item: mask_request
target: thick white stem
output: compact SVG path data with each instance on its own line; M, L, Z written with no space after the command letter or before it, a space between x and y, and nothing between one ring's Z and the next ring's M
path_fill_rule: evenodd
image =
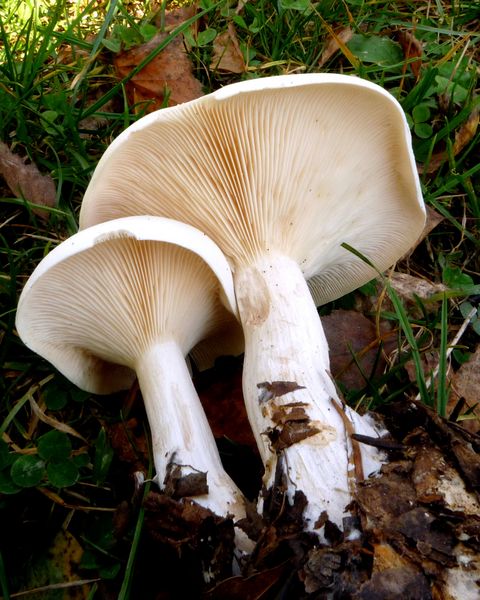
M188 475L205 473L208 493L187 496L199 504L212 510L215 514L225 517L229 514L237 521L245 516L244 500L242 494L223 468L213 435L193 384L182 352L175 342L169 341L154 346L147 351L136 366L136 370L145 405L151 431L154 461L159 486L163 489L168 482L172 485L176 477L184 478Z
M330 520L341 526L346 507L351 498L353 460L351 450L351 441L340 413L342 409L329 370L328 346L317 311L299 266L287 257L277 255L259 258L254 265L235 272L235 285L240 314L245 334L245 356L243 385L247 411L266 470L264 480L267 490L272 486L278 461L289 482L288 493L291 500L296 490L304 492L308 502L304 514L308 529L313 530L322 511L326 511ZM359 415L347 408L345 414L354 432L376 437L378 433L370 419ZM362 452L363 472L367 475L381 466L381 457L375 449L364 446Z

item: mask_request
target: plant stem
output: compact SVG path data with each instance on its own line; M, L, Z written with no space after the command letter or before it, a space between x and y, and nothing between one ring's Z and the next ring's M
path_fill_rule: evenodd
M352 473L351 442L341 415L343 410L355 433L378 437L378 432L370 420L341 405L329 371L328 345L317 311L300 268L293 260L281 255L267 255L260 258L251 266L235 273L236 293L245 336L244 393L248 414L265 467L264 482L268 490L273 484L278 464L287 478L287 494L291 502L296 491L303 491L308 501L304 514L307 529L313 530L322 511L327 511L330 520L341 526L346 507L351 499ZM381 466L381 458L377 451L365 446L361 451L363 472L367 475Z

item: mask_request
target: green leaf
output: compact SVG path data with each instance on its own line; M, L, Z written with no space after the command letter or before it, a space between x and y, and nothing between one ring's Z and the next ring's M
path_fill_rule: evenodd
M461 105L467 100L468 94L468 90L456 83L451 82L449 79L439 76L435 78L438 85L438 89L440 93L446 93L452 97L453 102Z
M144 41L147 42L149 41L157 34L158 30L154 25L148 23L141 26L140 27L140 33Z
M303 12L311 8L311 4L310 0L280 0L279 3L280 8L284 10L294 10Z
M465 319L469 316L472 311L474 307L472 303L467 301L464 301L460 306L460 311L464 319ZM471 318L472 321L479 318L480 316L480 309L477 309L477 314L473 313L475 314Z
M85 402L91 395L90 393L85 391L78 388L73 388L69 390L70 396L75 402Z
M450 265L447 263L444 268L442 275L443 283L448 287L454 289L469 289L474 286L474 283L472 277L465 273L463 273L459 267Z
M200 32L197 37L195 43L196 47L202 47L207 45L213 42L217 35L217 31L212 28L208 28L205 30Z
M119 572L121 567L120 563L112 563L114 564L108 566L104 566L99 569L99 576L103 579L113 579L117 576Z
M60 460L53 460L48 463L47 468L47 473L49 481L53 486L58 488L69 487L75 484L79 477L79 472L77 466L72 460L66 459Z
M95 444L95 453L93 467L93 475L95 480L98 485L102 484L106 478L114 455L113 451L108 442L108 441L104 427L100 431Z
M38 452L41 458L45 460L56 459L64 459L70 456L72 449L71 442L67 434L56 430L53 430L41 436L38 440Z
M457 348L455 348L452 353L453 356L456 361L461 365L466 363L471 359L472 355L470 352L464 352L460 350Z
M377 280L373 279L360 287L359 290L363 294L368 297L374 296L377 292Z
M78 468L84 467L88 465L90 461L90 457L89 457L88 453L83 453L76 455L72 456L71 460L76 464Z
M367 36L359 34L354 34L347 45L352 53L366 63L372 63L384 66L398 64L402 62L402 51L399 45L391 40L390 38L377 36Z
M15 494L21 491L21 488L15 485L9 472L5 470L6 471L0 471L0 494L10 495Z
M59 115L57 114L59 113L54 110L46 110L41 114L41 118L48 122L49 123L54 123L56 119L57 119Z
M69 396L68 391L63 389L52 385L45 389L43 396L46 405L49 410L61 410L67 405Z
M40 483L45 473L45 463L38 455L20 455L12 465L10 473L13 481L15 484L21 487L35 487Z
M86 570L95 569L99 568L99 562L96 554L91 550L87 548L83 553L81 559L79 567Z
M4 442L4 441L0 439L0 470L7 466L11 465L11 457L15 455L10 454L8 444Z
M426 139L430 138L433 134L433 130L431 126L427 123L416 123L414 127L414 132L418 138L425 139Z
M119 53L121 49L121 41L118 39L107 39L103 38L101 42L107 49L114 53Z
M417 123L421 123L429 120L430 116L430 109L427 105L423 104L419 104L413 108L412 113L413 120Z

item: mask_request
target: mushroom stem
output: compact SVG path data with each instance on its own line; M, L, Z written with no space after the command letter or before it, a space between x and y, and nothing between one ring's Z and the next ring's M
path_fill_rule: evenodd
M245 516L245 509L242 494L223 468L216 444L200 401L191 379L184 356L177 343L173 341L166 341L155 345L145 352L136 366L136 370L145 405L151 432L154 461L159 486L176 497L186 496L220 516L226 517L231 514L235 521Z
M329 372L328 344L316 309L303 274L297 263L285 256L268 254L259 258L250 266L237 271L235 275L235 285L239 310L245 334L244 393L248 414L265 467L264 483L267 489L272 487L279 465L286 476L288 497L291 502L296 491L303 491L308 502L304 515L307 530L317 530L316 523L322 512L326 511L330 520L340 526L351 498L351 484L353 477L351 440L339 411L343 410L354 432L372 436L379 436L369 417L363 417L347 407L342 406ZM382 463L380 453L367 446L361 452L364 474L368 474L378 469Z

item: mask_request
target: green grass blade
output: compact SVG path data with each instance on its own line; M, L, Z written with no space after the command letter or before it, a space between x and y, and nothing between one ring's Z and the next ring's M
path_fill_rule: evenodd
M403 304L388 280L379 269L375 266L373 262L353 247L346 243L342 243L341 246L348 250L375 270L382 279L394 308L400 325L410 347L415 370L415 374L420 396L422 401L429 406L434 406L431 398L427 387L421 358L421 354L409 319Z
M442 417L446 417L446 409L448 400L447 377L447 364L448 314L447 310L448 302L445 294L442 301L441 320L440 324L441 328L441 333L438 370L437 383L437 411Z

